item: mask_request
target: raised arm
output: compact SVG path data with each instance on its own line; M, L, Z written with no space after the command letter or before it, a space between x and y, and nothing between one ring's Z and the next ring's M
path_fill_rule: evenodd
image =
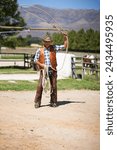
M68 37L67 33L63 33L65 32L61 33L64 35L64 48L68 48Z

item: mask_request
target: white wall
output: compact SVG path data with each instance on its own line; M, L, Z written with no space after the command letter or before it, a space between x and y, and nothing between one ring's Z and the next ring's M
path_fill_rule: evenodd
M72 75L71 68L71 57L76 55L71 54L61 53L57 53L57 65L58 63L57 70L58 78L66 78Z

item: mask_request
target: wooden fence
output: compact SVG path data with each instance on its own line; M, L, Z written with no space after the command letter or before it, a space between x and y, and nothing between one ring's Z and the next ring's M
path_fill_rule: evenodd
M17 67L30 68L31 66L32 55L31 54L23 53L0 53L0 67L11 66Z
M72 57L71 59L71 63L72 77L73 78L77 79L78 78L83 79L86 74L93 75L97 76L96 77L96 79L98 79L100 70L100 58L98 57L96 57L93 59L90 60L94 60L94 63L88 62L84 62L84 58L83 60L84 57Z

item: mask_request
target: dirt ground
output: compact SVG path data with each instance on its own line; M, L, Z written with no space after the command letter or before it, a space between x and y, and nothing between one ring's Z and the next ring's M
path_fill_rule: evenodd
M24 92L8 91L9 92L0 91L0 150L99 150L100 144L100 128L99 123L100 118L99 109L99 91L75 90L67 91L58 91L58 102L59 106L55 108L49 107L49 93L43 95L42 101L42 105L39 109L35 109L33 99L34 101L35 91L22 91Z

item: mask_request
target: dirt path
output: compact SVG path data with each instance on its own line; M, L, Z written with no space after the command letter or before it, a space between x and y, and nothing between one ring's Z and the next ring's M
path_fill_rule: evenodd
M30 91L26 92L17 92L13 91L3 92L0 91L0 150L99 150L99 109L99 91L94 91L78 90L73 91L58 91L58 101L59 107L53 108L49 106L49 95L43 95L42 103L42 107L36 110L33 105L33 100L35 95L35 91L33 92Z

